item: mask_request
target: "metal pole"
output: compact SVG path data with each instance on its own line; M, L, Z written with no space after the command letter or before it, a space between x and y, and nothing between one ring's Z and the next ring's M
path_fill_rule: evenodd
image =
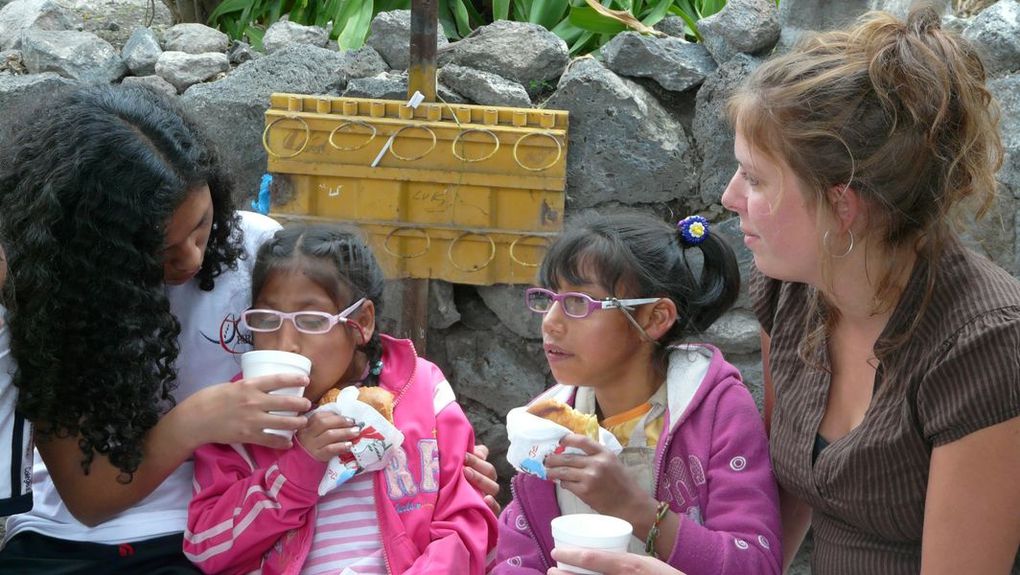
M436 54L438 19L438 0L412 0L411 13L411 27L408 82L407 94L409 99L417 90L424 94L424 102L436 102ZM422 354L426 353L428 316L428 279L406 279L401 281L403 308L397 329L399 337L411 339L418 353Z
M424 96L426 102L436 102L436 52L438 20L438 0L412 0L408 93L408 98L416 91L420 91Z

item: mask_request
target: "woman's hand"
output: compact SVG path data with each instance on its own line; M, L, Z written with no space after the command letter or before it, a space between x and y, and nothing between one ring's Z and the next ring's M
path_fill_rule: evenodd
M192 451L204 443L245 443L256 444L275 449L286 449L292 445L291 440L277 435L264 433L263 429L296 430L306 426L307 420L303 415L273 415L269 411L304 413L310 409L311 402L303 397L269 394L273 390L298 386L303 387L308 384L307 376L288 374L279 374L218 384L203 389L189 397L174 410L186 415L187 424L180 429L186 434L179 438Z
M315 412L308 420L308 425L297 432L297 438L300 443L311 456L321 462L326 463L335 457L350 453L351 444L361 431L360 427L356 427L354 421L349 418L330 412Z
M489 450L485 445L477 444L474 448L474 453L466 453L464 473L469 483L484 496L485 502L495 515L499 515L501 507L494 497L499 493L500 488L495 467L487 461Z
M564 563L608 575L684 575L682 572L655 558L628 553L622 553L599 550L572 548L557 548L552 551L553 558ZM556 568L548 569L548 575L572 575L573 572Z
M654 517L656 503L627 473L615 454L588 437L577 434L569 434L560 441L561 446L579 448L584 454L559 453L547 456L544 462L548 479L558 481L562 487L573 493L598 513L611 515L631 521L632 517L644 515Z

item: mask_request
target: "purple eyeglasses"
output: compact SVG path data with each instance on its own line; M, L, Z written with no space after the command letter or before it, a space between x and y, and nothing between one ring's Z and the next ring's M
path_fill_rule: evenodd
M559 302L564 313L570 318L581 319L588 317L595 310L615 309L630 310L635 306L657 302L660 298L621 299L611 298L596 300L583 293L575 292L567 292L558 294L550 290L538 287L526 289L525 294L525 303L530 310L536 313L545 314L552 308L553 303Z

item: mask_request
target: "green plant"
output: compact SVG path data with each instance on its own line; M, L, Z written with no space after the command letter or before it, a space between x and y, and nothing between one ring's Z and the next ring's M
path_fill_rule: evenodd
M684 19L688 36L695 40L700 39L695 21L720 11L727 0L567 0L439 0L438 17L449 39L459 39L480 26L503 19L539 24L561 37L567 44L572 55L581 55L597 49L618 33L627 30L651 32L651 27L671 13ZM210 16L208 21L235 39L245 38L260 47L265 28L285 15L295 23L325 27L343 50L362 47L367 37L371 21L379 12L410 8L411 0L222 0Z

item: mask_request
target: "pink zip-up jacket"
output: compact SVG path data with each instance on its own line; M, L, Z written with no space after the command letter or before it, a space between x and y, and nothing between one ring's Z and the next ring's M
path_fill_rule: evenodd
M394 422L404 435L402 454L390 467L374 474L374 493L386 565L389 573L484 573L487 553L495 545L496 519L479 494L464 478L464 455L474 447L474 432L439 367L417 356L410 341L382 336L384 368L378 384L394 394ZM295 440L293 448L282 452L255 445L208 444L195 452L195 493L190 505L184 540L184 554L206 573L247 573L258 570L264 575L298 575L311 548L316 521L317 489L326 469Z
M655 458L655 498L669 503L670 509L680 515L680 525L671 556L663 559L687 575L780 575L782 558L781 527L777 488L771 468L763 421L736 368L724 360L720 352L710 345L683 346L671 352L667 380L667 408ZM544 574L555 563L549 554L554 546L550 522L560 514L554 484L528 474L519 474L512 479L513 500L500 515L500 533L492 574ZM558 385L539 396L555 398L573 405L577 388Z

